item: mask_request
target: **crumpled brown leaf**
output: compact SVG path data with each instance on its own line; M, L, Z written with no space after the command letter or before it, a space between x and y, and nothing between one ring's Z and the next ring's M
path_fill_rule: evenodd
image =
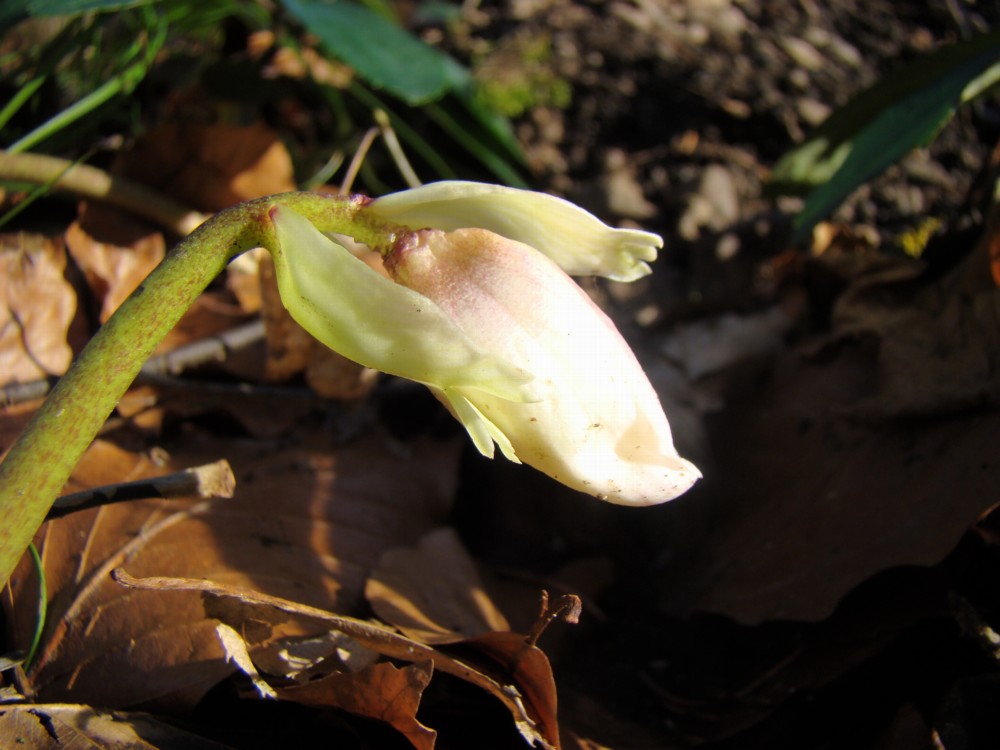
M261 123L239 126L222 122L208 123L182 121L166 123L150 129L116 164L115 171L154 187L203 211L216 212L245 200L296 189L292 160L277 134Z
M28 382L49 376L63 374L69 365L73 352L67 341L67 334L77 309L76 293L64 277L66 257L62 241L24 233L0 235L0 309L0 377L3 383Z
M461 655L456 656L403 636L381 624L339 615L300 603L204 579L153 577L138 579L119 567L113 573L114 579L126 587L163 592L200 592L229 601L237 605L220 608L207 604L213 612L227 620L239 620L228 624L241 629L254 620L255 612L261 612L258 624L276 624L286 615L289 619L311 623L313 628L339 631L363 646L391 659L413 663L431 662L435 670L447 673L481 688L499 700L510 712L519 731L530 744L538 743L547 750L560 750L559 731L556 719L556 694L550 666L544 653L526 640L525 636L513 633L491 633L448 648L461 650Z

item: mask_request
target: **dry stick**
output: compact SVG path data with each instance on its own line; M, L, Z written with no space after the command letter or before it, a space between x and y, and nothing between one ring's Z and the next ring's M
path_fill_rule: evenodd
M64 159L43 155L0 151L0 178L43 184L52 182L55 189L68 191L86 198L98 199L154 221L179 236L186 236L207 219L206 215L192 210L148 187L124 178L113 176L100 169L85 165L76 165Z
M223 459L213 463L191 468L165 475L130 482L111 484L61 496L57 498L46 518L47 521L87 509L116 503L153 498L167 499L188 498L216 499L221 498L232 498L235 490L235 477L228 461Z
M256 320L244 325L198 340L165 353L151 357L143 366L139 376L140 380L156 380L158 376L179 374L185 370L211 362L222 362L231 354L262 340L265 334L265 326L262 320ZM15 383L4 386L0 391L0 407L5 407L44 397L59 379L54 377L25 383Z
M212 362L222 362L232 353L262 340L265 335L265 323L259 319L249 323L196 341L160 355L150 358L143 366L141 372L142 376L169 374L176 375L189 368Z

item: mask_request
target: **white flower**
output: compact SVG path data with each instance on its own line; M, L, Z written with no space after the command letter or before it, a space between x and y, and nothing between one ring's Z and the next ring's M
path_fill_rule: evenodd
M640 364L611 321L559 266L563 265L620 278L640 275L654 256L660 238L642 231L612 229L570 203L537 193L466 183L441 183L375 200L369 206L376 216L404 225L383 261L393 280L381 276L286 207L271 209L278 240L274 264L284 305L307 330L336 351L367 366L424 383L454 413L483 455L493 456L495 444L509 459L527 463L566 485L614 503L643 506L669 500L684 492L701 476L696 467L676 453L666 415ZM582 259L573 254L573 244L582 250Z

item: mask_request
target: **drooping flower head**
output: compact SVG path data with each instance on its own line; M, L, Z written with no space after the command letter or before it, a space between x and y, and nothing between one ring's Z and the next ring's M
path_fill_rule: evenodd
M329 347L362 364L423 383L449 408L484 455L492 456L496 445L507 458L529 464L571 487L615 503L633 505L659 504L684 492L701 476L696 467L676 453L666 415L642 368L614 324L566 273L597 274L628 281L644 275L662 241L650 233L612 228L567 201L538 193L475 183L442 182L376 199L364 210L400 228L383 262L392 279L383 277L289 209L276 206L271 212L278 240L275 263L281 298L295 319Z

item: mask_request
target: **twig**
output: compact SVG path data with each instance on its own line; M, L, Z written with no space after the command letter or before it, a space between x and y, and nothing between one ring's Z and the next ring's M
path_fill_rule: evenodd
M230 464L226 459L162 476L124 483L112 484L62 496L56 499L46 517L47 521L62 517L74 512L110 504L150 498L172 499L177 498L232 498L235 487L235 478Z
M152 357L141 367L140 376L163 375L167 374L176 375L189 368L212 362L221 362L234 352L247 347L263 339L265 334L265 323L259 319L249 323L193 342L163 354Z
M23 181L33 183L52 183L54 189L63 190L88 198L101 200L153 221L179 236L186 236L206 220L207 216L191 209L156 191L125 178L114 176L100 169L86 165L75 165L67 160L45 155L0 151L0 179Z
M5 385L0 391L0 409L45 397L59 379L53 376L46 378L23 383L16 382Z
M160 376L179 374L185 370L211 362L222 362L231 354L263 339L266 327L261 319L191 343L162 354L151 357L142 367L138 379L144 382L162 382ZM0 390L0 408L22 403L45 396L58 380L55 376L26 383L14 383L6 385Z

